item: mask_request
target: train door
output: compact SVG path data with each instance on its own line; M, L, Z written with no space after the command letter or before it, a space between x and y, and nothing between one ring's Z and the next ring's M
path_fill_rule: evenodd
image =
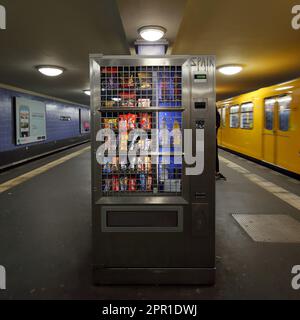
M289 150L288 149L288 144L290 121L290 105L292 98L288 95L276 97L265 99L264 114L265 114L264 118L263 149L263 157L266 162L272 163L281 166L285 166L288 161Z
M291 105L292 97L288 95L277 97L277 116L278 122L277 120L276 137L276 165L286 168L290 169L294 153L293 145L291 139L292 141L291 123L290 124L291 112Z
M264 110L264 119L263 142L263 159L267 162L271 163L275 163L276 159L276 116L277 112L276 111L277 107L276 102L276 98L272 98L268 99L265 99Z

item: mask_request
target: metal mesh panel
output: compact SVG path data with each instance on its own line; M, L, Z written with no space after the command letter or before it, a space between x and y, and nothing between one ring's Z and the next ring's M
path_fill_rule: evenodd
M182 129L182 113L175 108L182 108L182 77L181 66L133 66L129 67L123 66L112 66L108 67L101 67L101 105L100 112L101 116L100 125L101 129L111 129L115 134L117 151L115 156L109 156L107 151L105 164L101 164L101 190L104 196L115 196L143 194L158 194L182 195L182 163L178 164L178 157L182 158L182 151L178 152L176 148L176 137L171 137L170 144L166 149L163 145L164 134L157 134L153 136L153 129L167 129L171 132L173 128ZM120 156L119 151L126 152L136 147L142 150L149 150L152 139L157 139L155 150L151 149L153 154L143 158L138 153L135 161L128 162L127 156ZM147 135L146 139L129 139L130 134L133 129L142 129ZM155 112L148 108L156 108ZM159 111L160 106L165 110ZM151 160L155 159L155 163Z
M181 107L182 97L182 71L181 66L133 66L129 67L123 66L117 66L113 67L101 67L101 108L128 107Z

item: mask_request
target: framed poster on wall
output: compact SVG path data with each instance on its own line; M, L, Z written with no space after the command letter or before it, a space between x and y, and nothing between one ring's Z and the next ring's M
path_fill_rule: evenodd
M15 97L16 115L16 144L20 145L43 141L46 140L46 107L45 103L38 101L28 99L24 98Z
M90 111L86 109L81 109L79 110L80 114L80 133L82 134L89 133L90 131Z

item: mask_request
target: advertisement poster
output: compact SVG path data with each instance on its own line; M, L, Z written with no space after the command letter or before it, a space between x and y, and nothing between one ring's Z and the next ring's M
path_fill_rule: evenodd
M46 140L46 105L41 102L23 98L16 98L16 144L19 145L27 144Z
M90 111L85 109L80 109L80 130L81 134L88 133L90 132Z

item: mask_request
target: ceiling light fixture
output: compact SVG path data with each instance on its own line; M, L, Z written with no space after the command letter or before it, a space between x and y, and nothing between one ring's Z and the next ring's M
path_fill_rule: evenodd
M287 86L285 87L280 87L275 89L275 91L284 91L294 88L294 86Z
M84 93L89 96L91 95L91 91L89 90L83 90Z
M44 75L51 77L55 77L61 75L65 70L64 68L55 66L36 66L37 70Z
M239 65L227 65L219 67L218 66L218 71L223 74L226 75L234 75L240 73L243 69L243 67Z
M153 26L149 25L151 26L144 26L138 29L138 32L143 39L147 41L154 42L160 40L165 34L167 30L164 28L160 26Z

